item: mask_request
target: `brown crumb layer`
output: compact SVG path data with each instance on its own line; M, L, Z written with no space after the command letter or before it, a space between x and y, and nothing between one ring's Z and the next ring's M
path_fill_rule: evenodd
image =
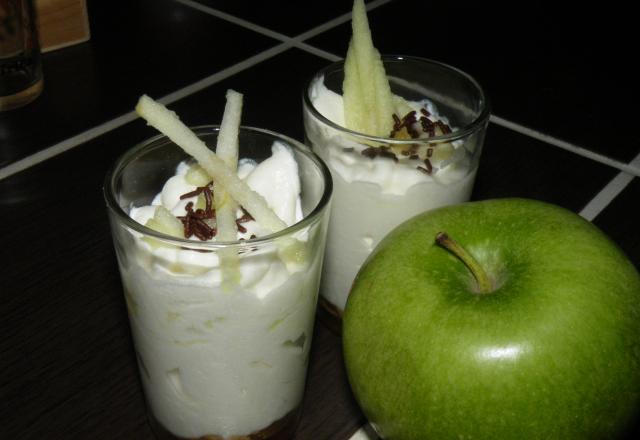
M263 429L247 435L225 437L219 435L211 434L199 437L187 438L175 436L169 432L156 420L150 415L152 425L154 432L159 440L287 440L292 438L298 423L300 415L300 408L296 408L280 419Z

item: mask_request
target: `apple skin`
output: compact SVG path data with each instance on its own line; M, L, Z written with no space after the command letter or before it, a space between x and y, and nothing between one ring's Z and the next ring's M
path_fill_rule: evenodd
M351 388L365 415L383 438L396 440L457 439L587 439L616 438L635 422L640 402L640 277L637 270L617 246L592 224L564 208L528 199L496 199L445 207L419 215L397 227L377 247L358 274L346 306L343 321L343 351ZM478 294L474 277L458 258L434 242L435 235L444 230L476 258L498 286L492 293Z

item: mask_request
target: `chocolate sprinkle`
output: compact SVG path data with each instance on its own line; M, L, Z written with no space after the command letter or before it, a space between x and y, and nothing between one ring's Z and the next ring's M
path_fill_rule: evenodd
M398 138L398 134L402 131L403 127L411 138L415 138L419 137L419 132L415 129L414 125L417 121L416 115L416 111L411 111L406 115L402 118L400 118L394 113L392 116L394 121L393 128L390 134L390 138Z
M393 161L397 163L399 160L396 155L392 152L387 150L382 150L381 148L380 154L379 152L380 157L388 158L393 160Z
M215 213L211 208L211 203L209 197L207 209L203 210L201 209L193 210L193 202L188 202L185 208L187 212L185 216L178 217L178 219L182 221L184 229L184 234L185 238L189 238L193 235L203 241L209 240L215 236L217 231L206 222L205 219L215 218Z
M423 131L425 132L431 137L435 136L435 124L429 119L425 117L421 117L420 120Z
M404 140L409 139L424 138L424 134L421 135L419 129L429 137L434 137L441 134L444 135L452 133L451 127L440 120L430 120L431 113L424 108L419 108L420 118L415 110L408 113L403 117L399 117L396 113L392 114L393 122L393 128L389 135L391 138ZM396 145L391 145L376 147L368 147L361 151L362 155L371 159L378 157L388 158L398 162L400 157L407 157L411 160L425 159L425 167L417 167L422 171L429 174L432 173L433 168L430 159L433 155L434 149L436 145L432 143L426 150L426 153L420 150L420 145L416 144L411 144Z
M379 154L378 149L379 148L373 147L369 147L361 151L361 153L362 155L371 159L373 159Z
M450 134L452 131L450 127L442 121L439 120L434 123L441 129L441 130L443 134Z
M180 200L196 196L204 192L208 192L208 193L212 194L212 188L213 182L209 182L207 185L199 187L192 191L181 195Z
M183 224L185 239L195 235L199 239L203 241L209 240L216 236L217 232L216 228L212 226L216 217L216 213L213 207L213 190L212 188L213 182L202 187L198 187L194 190L180 196L180 200L182 200L203 194L205 199L205 209L201 208L194 210L194 204L191 200L185 207L186 215L177 217ZM244 233L248 230L240 224L255 220L242 206L242 216L236 219L236 223L239 232Z
M235 223L244 223L249 221L253 221L255 219L243 208L241 208L243 213L243 215L235 221L237 222Z
M429 174L431 174L433 170L433 168L430 160L428 158L424 160L424 162L426 166L426 168Z
M254 218L243 208L241 208L243 213L243 215L237 219L236 218L236 223L238 231L242 233L244 233L248 230L241 224L247 222L254 220Z

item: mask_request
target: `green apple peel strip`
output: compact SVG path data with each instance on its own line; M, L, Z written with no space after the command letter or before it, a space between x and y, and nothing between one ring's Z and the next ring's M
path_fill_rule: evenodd
M472 274L476 281L478 288L478 293L483 294L489 293L493 291L493 286L486 272L479 263L465 248L452 238L445 232L438 232L436 235L435 241L441 246L453 254L463 262Z
M272 232L280 231L287 226L268 205L263 197L254 191L243 181L237 175L234 170L230 169L225 162L221 159L181 121L175 113L146 95L142 95L136 106L136 112L152 126L165 135L188 154L195 158L200 165L219 186L224 188L227 192L239 205L244 207L261 226Z
M376 136L387 136L393 126L394 100L380 54L373 44L372 37L363 0L355 0L352 13L352 34L344 64L345 77L343 83L344 110L346 127L352 130Z
M237 171L239 148L239 131L243 101L243 95L233 90L228 90L226 94L226 104L216 144L216 154L232 171ZM217 241L236 241L237 235L236 214L238 207L234 200L228 195L225 187L214 185L214 204L216 213ZM224 291L230 291L233 286L238 284L240 280L239 263L239 257L234 248L223 248L220 252L223 286Z

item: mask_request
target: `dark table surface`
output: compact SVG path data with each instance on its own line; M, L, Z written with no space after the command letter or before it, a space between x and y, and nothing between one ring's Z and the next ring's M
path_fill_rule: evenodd
M45 90L39 100L21 109L0 114L0 260L2 271L0 286L0 439L64 438L151 439L101 189L106 170L126 149L156 133L132 113L136 100L143 92L169 105L189 126L220 122L227 88L245 93L243 125L265 127L302 140L301 93L304 83L315 71L347 53L350 1L333 0L315 3L287 1L256 2L139 0L132 2L89 1L91 41L44 55ZM640 136L631 102L638 97L637 70L631 67L635 44L633 14L610 7L585 6L564 12L555 5L533 2L496 7L475 2L370 1L370 21L376 46L384 53L407 54L440 60L469 72L485 87L492 101L493 113L472 199L523 196L559 204L591 220L619 244L636 265L640 267L640 209ZM315 331L303 417L295 439L348 439L365 421L351 395L342 365L340 338L318 323Z

